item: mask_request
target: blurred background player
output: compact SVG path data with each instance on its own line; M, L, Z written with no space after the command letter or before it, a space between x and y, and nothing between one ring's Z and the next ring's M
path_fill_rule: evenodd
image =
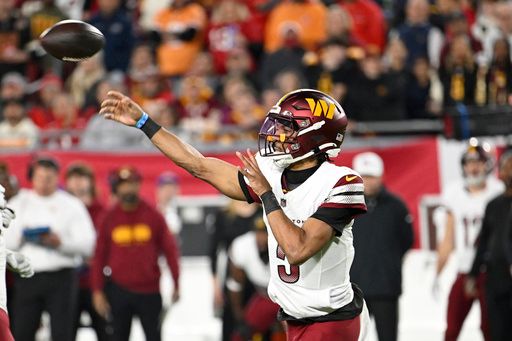
M458 274L449 294L447 313L447 325L445 333L445 341L451 341L457 340L463 324L475 300L479 299L481 310L481 327L485 340L490 340L484 286L484 275L479 275L477 281L478 295L469 295L465 290L465 283L473 261L477 244L481 242L478 238L486 204L502 190L501 183L488 176L492 169L492 159L488 152L480 145L469 145L461 158L461 163L463 175L463 182L456 182L446 189L442 196L443 206L447 209L445 225L444 236L437 249L438 255L434 290L437 291L437 278L441 273L447 262L452 251L455 251L456 257Z
M179 297L179 251L175 240L168 228L162 215L140 197L140 187L142 178L135 168L128 166L113 171L110 178L112 193L117 197L117 203L106 212L103 224L99 227L96 248L91 269L91 273L94 307L100 315L107 319L112 317L115 341L127 341L130 335L132 319L136 315L140 320L147 340L156 341L161 340L160 317L162 310L162 300L160 292L160 269L158 265L158 257L163 253L171 271L174 283L173 302L177 301ZM103 276L108 274L108 279Z
M268 235L263 218L254 221L253 230L238 237L233 241L229 251L229 270L227 284L232 312L237 322L237 326L231 341L251 340L255 338L272 337L272 340L277 341L276 335L272 335L272 328L278 326L277 313L280 307L269 299L267 289L270 276L268 247L267 243ZM243 303L244 286L249 281L254 287L254 293L246 304ZM284 333L280 336L285 339Z
M51 336L53 341L68 341L72 339L73 324L78 286L76 274L76 266L81 263L81 258L90 256L94 246L95 232L89 215L83 203L72 195L58 188L59 165L54 159L43 157L34 160L29 166L28 176L32 184L32 189L23 189L9 201L9 205L18 213L12 229L6 236L6 246L18 251L31 260L35 274L32 278L22 281L16 278L13 305L14 312L13 329L16 340L23 341L34 340L36 332L39 327L42 312L47 310L51 321Z
M505 186L504 191L488 203L486 207L480 232L478 236L478 244L474 261L470 268L466 285L467 295L475 295L484 296L487 304L489 331L489 340L495 341L508 340L512 334L512 274L510 265L507 260L506 249L508 237L508 230L512 216L512 150L508 150L500 157L499 168L499 176ZM485 285L478 282L485 265Z
M27 278L33 276L34 273L28 258L17 252L10 251L5 248L4 233L4 229L8 228L12 220L15 219L15 212L6 206L5 189L1 184L0 186L0 340L9 341L14 341L12 334L11 335L7 306L7 297L5 277L6 271L6 267L13 271L19 273L22 278Z
M73 163L66 169L65 178L65 185L67 191L82 201L86 207L92 220L94 227L97 231L104 216L105 212L105 208L99 201L96 196L95 177L90 167L82 163ZM98 341L108 340L106 320L99 315L93 307L90 286L90 259L84 259L79 271L79 290L77 302L77 307L75 315L74 336L75 338L78 329L81 325L81 318L82 312L86 312L89 316L91 320L91 326L94 330Z
M177 239L182 227L181 217L178 214L177 204L176 199L179 194L180 188L178 176L172 172L166 171L159 175L156 182L156 196L157 208L164 217L169 228Z
M228 264L220 256L223 252L227 252L236 238L250 231L255 224L257 220L261 218L262 211L257 205L253 205L243 202L231 200L225 208L220 210L215 214L214 221L210 230L211 235L209 249L210 266L212 275L214 291L214 308L222 317L222 341L229 341L236 327L236 323L233 313L227 286L224 278L227 274L228 270ZM252 284L248 283L244 283L242 294L242 307L246 304L254 291Z
M387 190L383 183L384 164L382 159L374 152L365 152L355 156L353 163L353 169L360 174L364 182L364 195L368 211L356 220L353 227L355 256L350 273L351 279L360 286L363 291L370 315L375 319L376 327L379 341L396 341L398 336L399 310L398 302L402 291L402 263L404 255L412 246L414 238L412 219L406 206L400 198Z

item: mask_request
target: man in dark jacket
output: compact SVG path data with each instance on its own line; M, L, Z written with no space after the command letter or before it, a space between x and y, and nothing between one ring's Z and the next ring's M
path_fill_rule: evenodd
M500 179L505 183L505 191L487 204L479 236L477 250L470 274L465 286L467 295L474 295L476 288L475 281L479 273L485 269L486 273L486 283L485 287L490 331L492 341L509 340L512 333L512 324L510 323L512 314L512 278L511 269L508 258L508 248L506 242L509 238L508 226L512 217L512 150L508 150L500 158L499 171Z
M378 337L379 341L396 341L398 325L398 299L401 293L402 261L404 254L411 248L413 241L413 230L409 213L404 203L395 195L387 191L382 182L382 175L384 170L383 161L377 154L369 152L356 155L353 162L353 169L363 177L365 199L368 209L367 214L360 216L355 222L353 227L355 256L350 275L352 281L359 284L364 293L370 315L375 319Z

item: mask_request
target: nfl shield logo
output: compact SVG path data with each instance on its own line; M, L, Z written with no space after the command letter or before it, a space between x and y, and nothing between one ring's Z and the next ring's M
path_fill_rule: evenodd
M282 207L286 207L286 200L287 199L281 198L280 202L280 206Z

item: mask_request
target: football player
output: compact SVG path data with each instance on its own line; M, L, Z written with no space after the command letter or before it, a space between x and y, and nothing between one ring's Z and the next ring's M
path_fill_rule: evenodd
M354 341L364 339L368 317L361 290L349 280L349 272L354 256L352 226L354 217L366 211L363 193L363 179L350 168L337 166L330 162L330 158L337 156L340 152L347 124L347 118L343 109L333 98L317 90L301 89L286 94L269 111L259 133L259 152L255 155L248 150L244 153L236 152L244 167L238 167L218 159L204 156L193 147L157 124L133 101L119 92L110 91L99 112L106 118L140 128L170 160L196 177L209 183L230 198L262 203L264 210L264 220L269 232L268 244L270 275L268 290L269 297L281 307L278 318L287 322L288 340L313 340L317 339Z
M238 341L242 339L247 340L254 340L254 333L263 334L269 333L275 324L279 306L270 300L267 294L267 290L270 274L268 263L269 259L267 243L268 235L263 219L259 218L255 223L252 230L234 239L229 250L229 275L226 282L230 297L230 301L233 313L238 324L235 334L231 340ZM248 281L254 285L255 291L245 307L242 306L244 284Z
M447 312L447 325L445 336L445 341L455 341L460 333L463 323L476 299L480 301L481 313L481 327L485 340L489 340L489 332L484 295L484 279L481 274L477 281L478 293L468 293L466 289L468 276L475 254L477 240L480 230L485 208L489 200L498 195L502 190L502 185L496 180L487 176L492 171L492 159L482 146L470 144L461 157L461 165L463 173L463 182L454 183L443 192L443 207L447 209L443 239L438 246L438 255L434 290L437 290L437 278L442 271L452 251L455 251L458 273L455 281L452 286L449 296Z
M6 249L3 234L5 229L9 227L10 223L15 217L14 211L6 206L6 201L4 196L5 188L0 184L0 219L1 223L0 230L0 340L11 341L15 341L10 331L9 319L7 312L7 298L5 276L6 267L8 267L11 271L19 273L22 278L31 277L34 273L28 259L20 253L11 251Z

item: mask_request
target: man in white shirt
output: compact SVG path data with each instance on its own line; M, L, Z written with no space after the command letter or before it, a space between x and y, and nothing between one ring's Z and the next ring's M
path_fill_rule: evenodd
M16 280L13 304L14 316L13 327L14 335L18 341L33 340L39 325L42 311L47 311L51 319L51 333L53 341L66 341L71 340L75 304L78 286L75 268L81 261L81 257L91 256L94 245L95 233L89 214L81 201L64 191L58 189L58 178L59 166L52 158L40 158L33 161L28 172L33 189L29 190L22 190L10 200L9 204L18 214L11 232L6 237L6 244L9 248L16 249L31 259L35 274L33 278L23 281Z

